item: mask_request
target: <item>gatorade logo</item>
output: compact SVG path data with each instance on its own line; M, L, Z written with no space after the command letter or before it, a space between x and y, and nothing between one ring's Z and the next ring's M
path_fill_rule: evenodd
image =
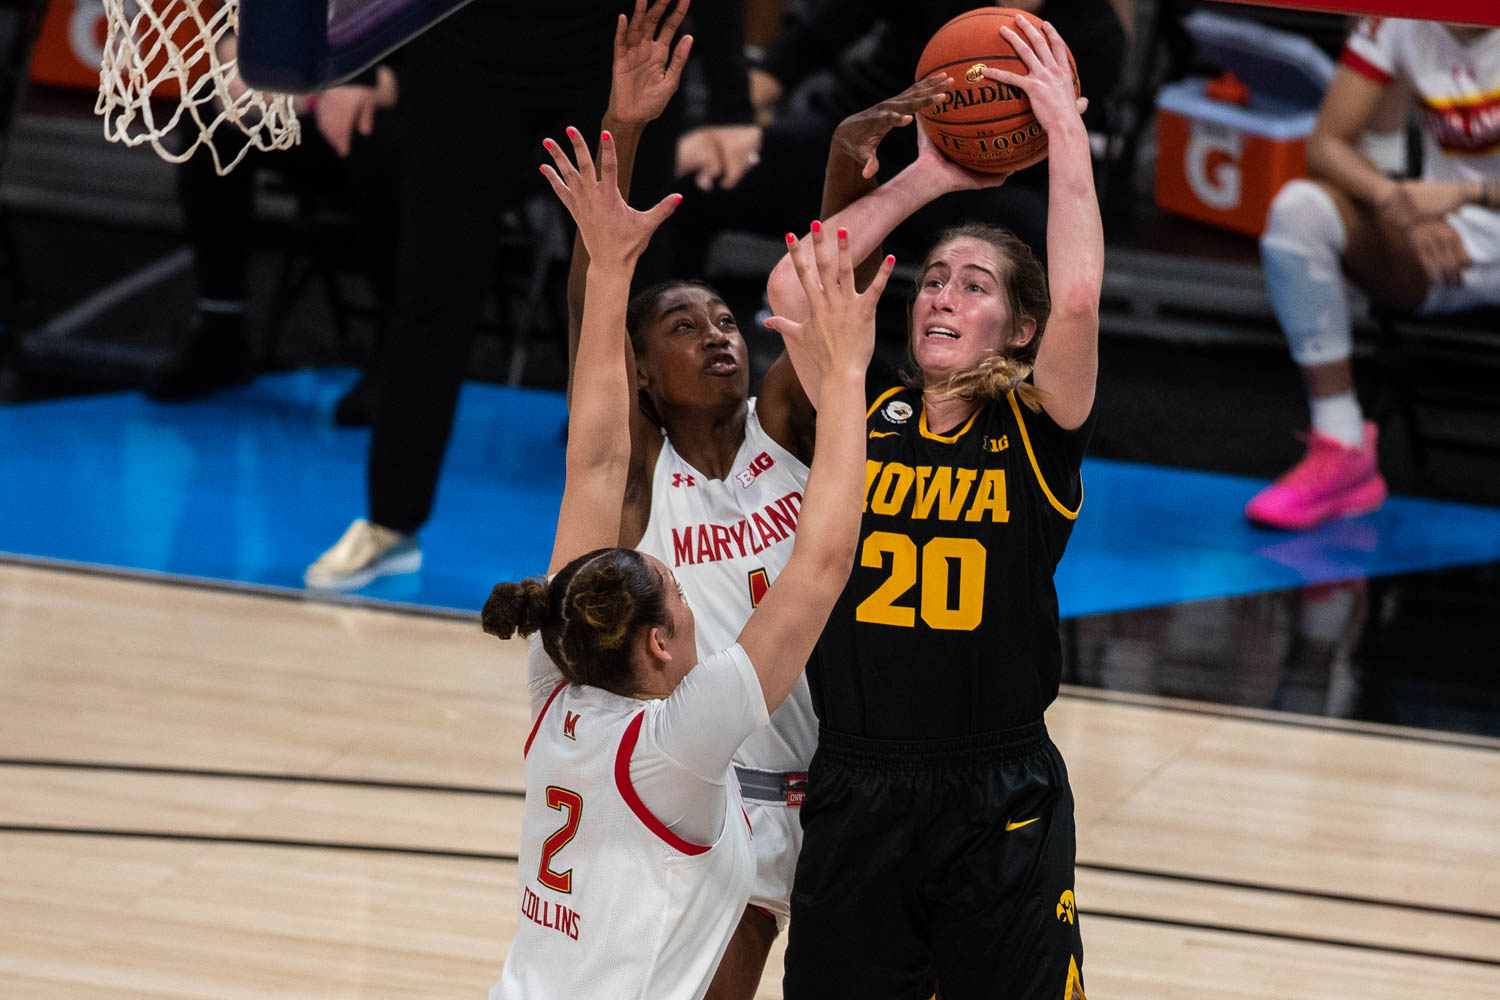
M1242 173L1240 163L1244 146L1244 136L1237 131L1196 119L1191 121L1189 139L1185 149L1184 173L1192 193L1206 206L1221 211L1232 211L1240 206L1242 195Z

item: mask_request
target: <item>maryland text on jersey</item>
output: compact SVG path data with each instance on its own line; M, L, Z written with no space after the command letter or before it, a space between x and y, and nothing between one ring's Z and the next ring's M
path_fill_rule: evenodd
M671 528L674 566L691 565L741 557L757 553L779 542L789 539L796 531L802 497L801 492L793 491L732 524L702 523Z
M1500 92L1470 96L1456 96L1446 100L1431 98L1421 100L1420 109L1428 130L1439 147L1449 153L1480 155L1488 154L1500 149Z

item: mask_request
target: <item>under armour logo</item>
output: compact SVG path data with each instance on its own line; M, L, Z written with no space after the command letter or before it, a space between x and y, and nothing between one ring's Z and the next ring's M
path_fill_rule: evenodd
M565 712L564 727L564 736L569 739L576 741L576 726L581 715L569 711Z
M1075 924L1075 898L1072 890L1065 890L1061 895L1059 903L1056 909L1056 917L1061 921L1065 920L1069 924Z
M674 487L681 487L685 486L690 487L695 486L695 479L691 474L685 475L681 473L673 473L673 478L671 484Z

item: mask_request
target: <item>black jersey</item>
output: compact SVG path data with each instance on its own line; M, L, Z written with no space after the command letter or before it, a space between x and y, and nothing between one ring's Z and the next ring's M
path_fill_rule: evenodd
M1063 431L1046 414L1029 411L1013 393L986 404L962 425L936 433L928 427L920 392L904 386L890 369L875 363L868 378L867 453L865 508L855 566L807 668L819 722L837 732L883 739L922 739L992 732L1033 723L1056 696L1060 677L1059 615L1053 576L1082 500L1080 462L1092 423L1075 432Z

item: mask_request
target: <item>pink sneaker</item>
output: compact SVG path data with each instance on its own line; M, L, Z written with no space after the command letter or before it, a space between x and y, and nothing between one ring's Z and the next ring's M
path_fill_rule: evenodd
M1307 453L1302 460L1250 500L1245 509L1246 517L1259 524L1289 530L1303 530L1339 518L1372 512L1381 506L1387 495L1386 484L1378 469L1376 454L1376 426L1367 420L1364 424L1364 444L1359 447L1347 447L1337 440L1314 431L1309 433Z

